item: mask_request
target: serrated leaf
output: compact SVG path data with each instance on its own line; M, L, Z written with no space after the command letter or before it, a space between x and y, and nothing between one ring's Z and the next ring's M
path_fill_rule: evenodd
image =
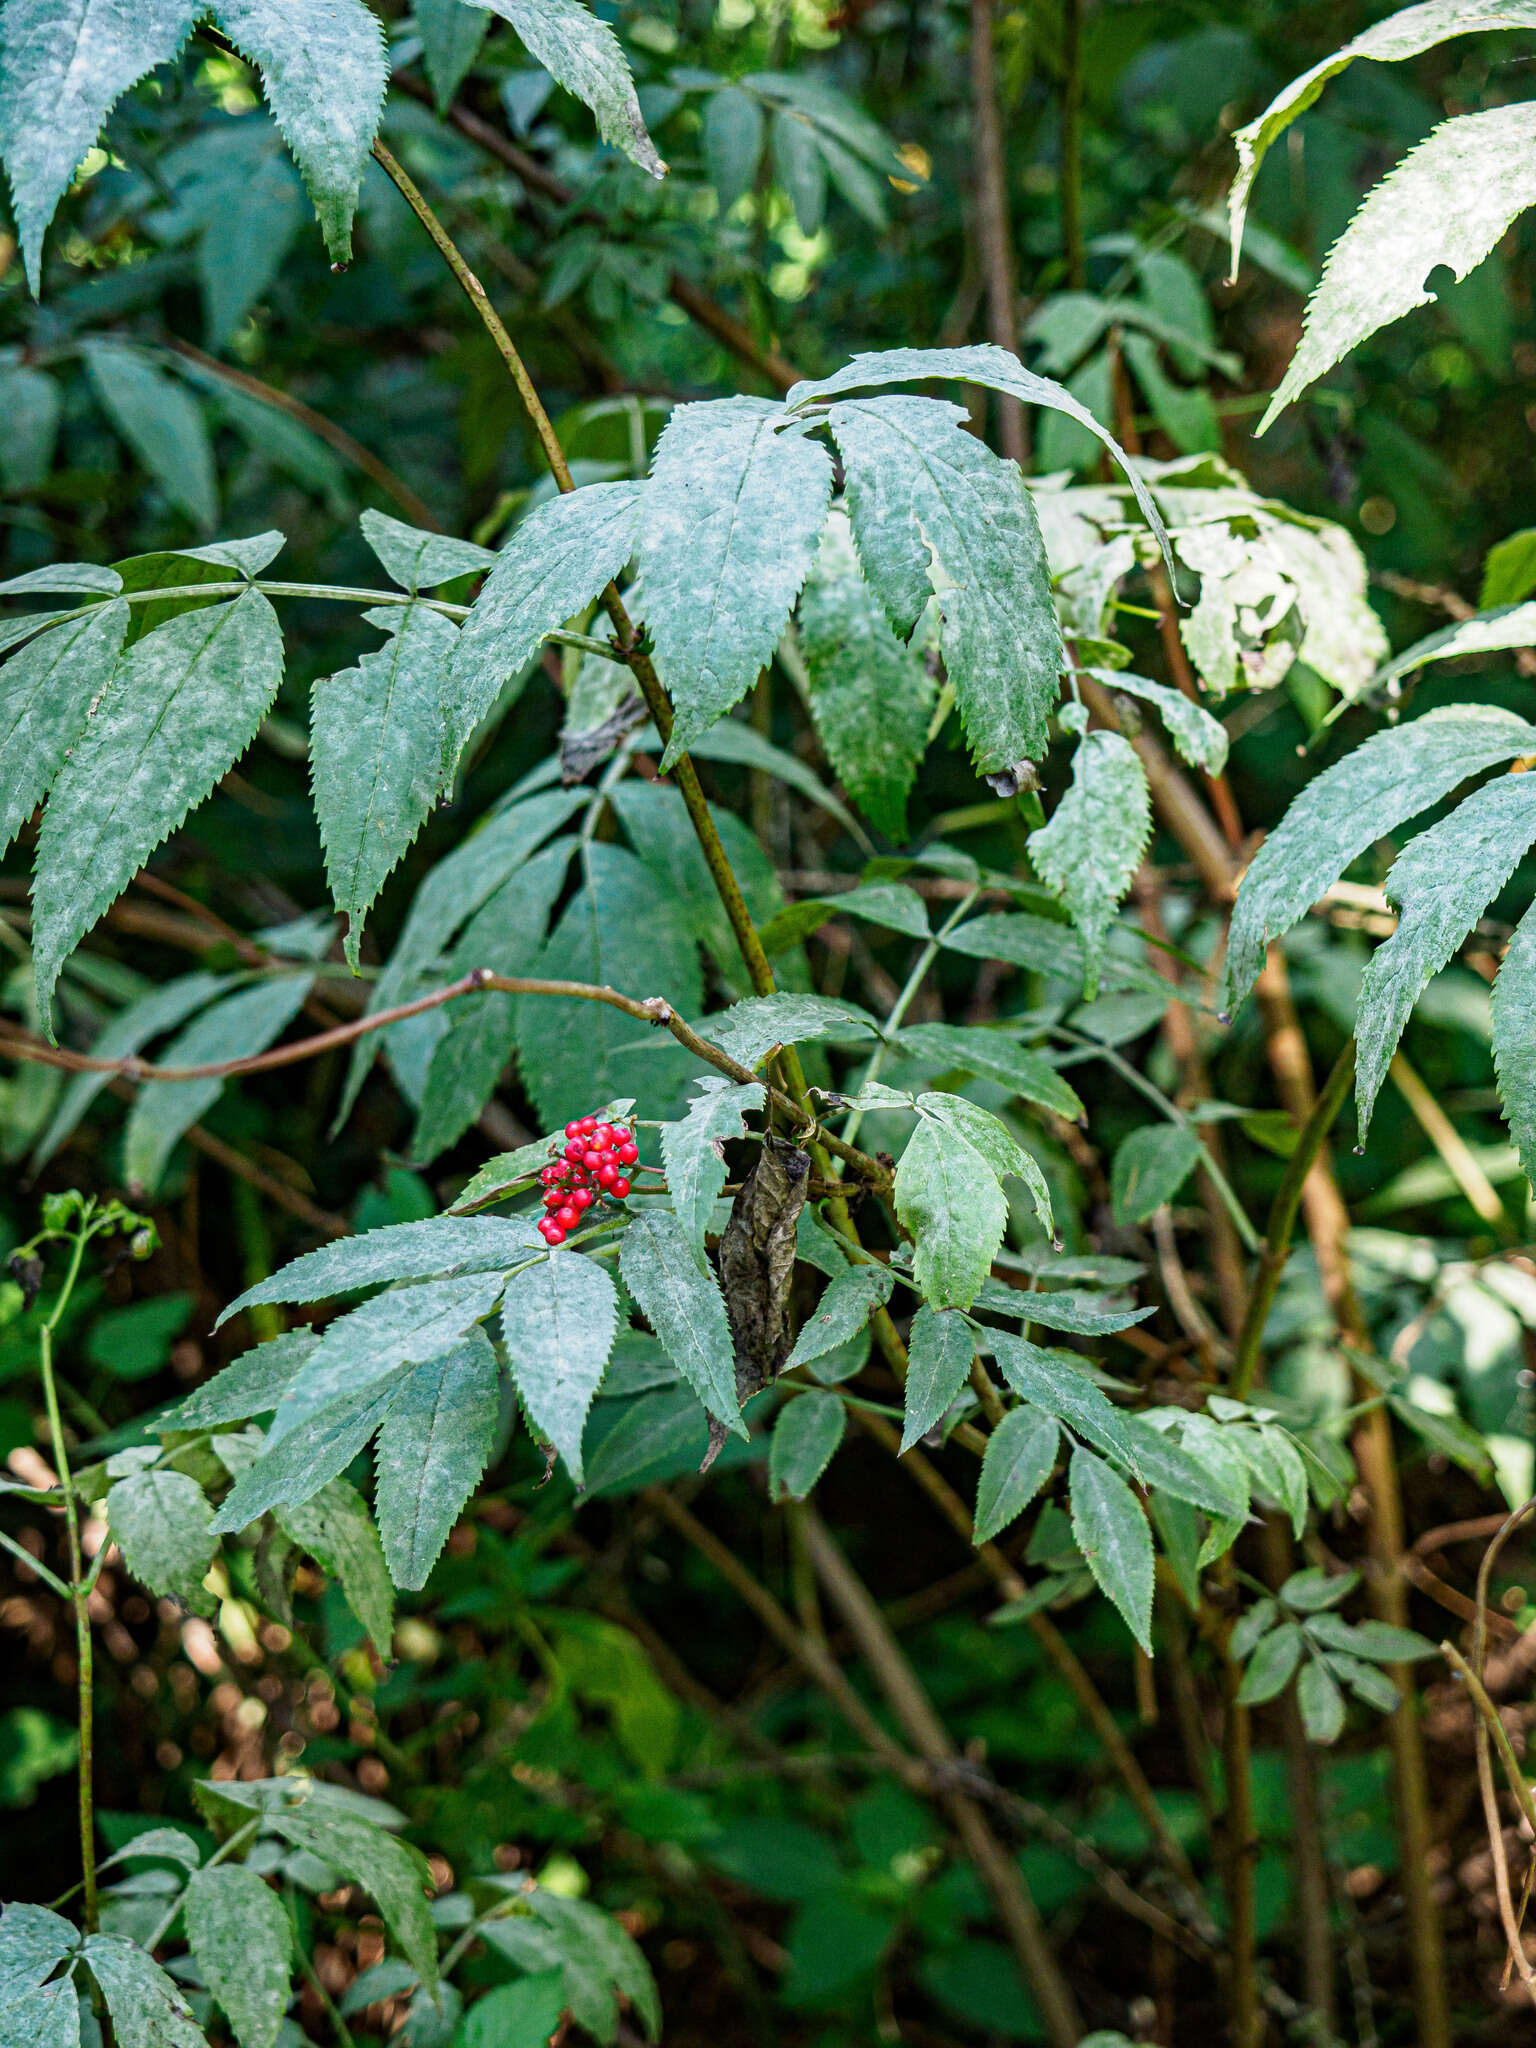
M654 641L659 670L672 696L677 720L662 763L665 770L740 699L769 661L810 567L826 514L833 472L829 454L769 401L743 397L681 405L674 411L657 445L641 523L640 563L645 621Z
M310 1500L276 1506L277 1524L340 1585L348 1604L382 1658L390 1657L393 1620L393 1590L376 1528L360 1495L345 1480L334 1478ZM421 1968L417 1954L408 1951Z
M420 1851L358 1815L325 1807L314 1801L267 1812L267 1825L368 1891L377 1903L388 1928L429 1992L437 1985L437 1945L426 1898L433 1885L429 1865Z
M182 1905L188 1939L209 1991L223 2010L241 2048L274 2048L288 2002L292 1954L292 1927L279 1897L254 1870L227 1862L196 1873L188 1885Z
M1381 731L1306 786L1257 853L1240 886L1231 923L1227 969L1228 1007L1243 999L1258 975L1268 943L1287 932L1373 842L1442 799L1462 782L1491 767L1536 750L1536 728L1507 712L1487 705L1438 708L1409 723Z
M1454 36L1494 29L1536 26L1536 7L1523 0L1497 0L1497 4L1477 4L1477 0L1421 0L1421 4L1401 8L1289 82L1258 118L1233 132L1240 165L1228 198L1232 246L1231 275L1236 278L1249 195L1266 151L1293 121L1319 98L1324 86L1360 56L1380 61L1400 61L1417 55Z
M396 1282L448 1278L458 1274L504 1270L546 1249L528 1218L436 1218L386 1226L324 1246L289 1263L274 1276L246 1290L223 1310L213 1327L220 1328L241 1310L255 1305L316 1302L365 1288Z
M1305 1624L1307 1632L1314 1640L1328 1648L1352 1654L1372 1662L1388 1664L1407 1663L1437 1654L1435 1644L1415 1631L1372 1620L1351 1624L1335 1613L1324 1612L1310 1616Z
M1245 1670L1236 1698L1239 1705L1248 1706L1264 1703L1278 1696L1289 1682L1302 1656L1304 1641L1299 1624L1286 1621L1267 1634L1258 1644Z
M213 1612L214 1602L201 1585L218 1551L218 1542L212 1531L213 1512L199 1483L184 1473L167 1470L146 1470L116 1481L107 1492L107 1517L113 1540L119 1545L128 1568L155 1596L170 1595L201 1614Z
M475 1324L493 1312L506 1280L505 1269L478 1272L390 1289L327 1325L317 1347L295 1375L277 1409L267 1442L273 1448L342 1393L363 1391L404 1365L422 1365L458 1344ZM525 1251L506 1263L525 1263L531 1255Z
M42 238L83 157L96 141L105 119L120 96L155 68L175 56L203 8L197 0L25 0L10 0L0 14L0 147L11 188L24 263L34 294L40 290Z
M313 985L313 975L270 976L207 1007L165 1047L161 1063L170 1066L196 1066L252 1056L270 1047L299 1013ZM216 1076L198 1080L145 1083L132 1105L123 1140L123 1176L131 1190L155 1191L178 1140L222 1094L227 1081Z
M752 186L761 158L767 123L760 98L738 86L729 86L708 96L704 110L703 135L706 162L711 182L715 185L719 215L723 217Z
M844 1043L879 1034L874 1019L856 1005L813 995L778 994L746 999L705 1020L700 1034L740 1063L755 1068L774 1047L825 1039Z
M532 1427L556 1447L578 1488L584 1480L582 1441L588 1411L606 1369L618 1326L618 1297L613 1281L603 1264L573 1251L558 1249L513 1277L501 1306L501 1327L512 1378Z
M896 632L906 637L933 596L943 621L939 642L979 773L1005 775L1043 756L1065 659L1050 593L1048 568L1038 519L1016 464L1003 461L960 425L966 417L958 407L918 397L892 396L832 406L829 423L844 460L853 530L865 576Z
M1118 1225L1142 1224L1177 1194L1202 1157L1202 1145L1196 1132L1183 1124L1165 1123L1144 1126L1131 1134L1116 1151L1111 1178L1113 1217Z
M179 383L166 376L141 352L114 342L98 341L83 343L81 351L91 386L110 420L169 501L203 531L215 525L218 517L218 493L213 458L203 411L197 400Z
M936 1311L924 1303L914 1318L908 1335L908 1370L904 1392L905 1409L901 1451L906 1452L936 1425L967 1385L975 1352L975 1338L970 1323L956 1311Z
M1285 407L1370 334L1435 297L1426 280L1443 265L1459 280L1486 257L1518 214L1536 202L1536 104L1521 102L1447 120L1414 149L1369 194L1328 256L1320 282L1308 303L1302 339L1256 432L1262 434Z
M414 1370L396 1390L382 1425L375 1450L375 1513L389 1573L398 1587L417 1591L423 1587L454 1525L485 1469L495 1440L501 1412L499 1369L489 1338L478 1328L456 1347Z
M1276 1600L1267 1597L1260 1599L1242 1614L1232 1629L1227 1645L1230 1656L1238 1662L1246 1661L1261 1639L1280 1619L1280 1611Z
M1060 1446L1060 1430L1055 1418L1027 1406L1011 1410L989 1435L977 1482L973 1541L978 1545L993 1540L1033 1502L1052 1474Z
M1308 1490L1305 1464L1295 1446L1281 1430L1267 1425L1256 1428L1242 1428L1234 1431L1235 1442L1262 1494L1288 1514L1298 1541L1304 1532L1308 1509Z
M774 1501L806 1499L825 1471L842 1440L847 1420L843 1401L831 1392L812 1392L791 1398L780 1411L773 1429L769 1457L769 1497Z
M1344 1682L1359 1700L1384 1713L1394 1713L1402 1701L1397 1685L1387 1672L1343 1653L1329 1652L1324 1660L1334 1676Z
M1308 1740L1321 1744L1332 1744L1343 1731L1346 1710L1343 1695L1331 1674L1320 1660L1312 1659L1305 1665L1297 1684L1297 1699Z
M193 1838L180 1829L169 1827L149 1827L134 1837L121 1849L101 1860L97 1869L102 1870L120 1863L144 1860L169 1860L190 1871L198 1870L204 1852Z
M1331 1574L1319 1568L1309 1568L1290 1575L1279 1589L1279 1596L1286 1606L1296 1612L1312 1614L1336 1607L1358 1585L1360 1577L1358 1570Z
M92 706L107 686L120 653L128 623L128 606L113 600L80 618L46 632L16 653L0 670L0 851L6 849L48 790L85 725Z
M1364 1145L1377 1095L1415 1002L1436 974L1451 959L1489 903L1499 894L1536 838L1536 776L1507 773L1473 792L1447 817L1413 840L1395 861L1386 883L1387 896L1400 909L1397 929L1372 955L1361 981L1356 1020L1357 1056L1356 1083L1360 1142Z
M304 1426L274 1440L270 1432L259 1446L252 1444L250 1431L238 1437L216 1436L212 1449L235 1475L235 1483L218 1508L212 1527L216 1535L239 1531L270 1510L304 1506L347 1469L379 1429L413 1367L407 1363L366 1378L363 1383L311 1408L305 1415Z
M540 504L521 522L501 551L458 638L444 704L448 763L455 766L477 728L531 663L546 635L586 608L624 567L632 552L645 486L634 481L592 484Z
M107 565L88 563L53 563L0 581L0 596L18 596L40 593L95 595L114 595L123 589L123 578L117 569Z
M814 1310L803 1323L784 1369L806 1364L836 1349L866 1328L875 1311L889 1300L896 1278L885 1264L872 1263L852 1266L832 1279Z
M1140 1461L1141 1436L1132 1434L1125 1420L1082 1370L1074 1354L1047 1350L1006 1332L990 1331L985 1339L1007 1382L1022 1399L1067 1424L1069 1428L1124 1464L1138 1479L1143 1477Z
M1179 754L1189 763L1216 777L1223 773L1230 748L1226 729L1216 717L1178 690L1125 671L1097 669L1088 671L1106 690L1121 692L1154 706Z
M80 1941L79 1931L69 1922L45 1907L24 1902L8 1903L0 1915L0 2007L8 2006L41 1986L63 1960L74 1952Z
M341 264L350 261L352 224L363 172L377 129L387 85L388 65L381 25L362 0L215 0L214 15L241 53L258 67L268 104L298 164L332 258Z
M746 1115L761 1111L766 1097L761 1084L735 1084L727 1078L711 1076L703 1082L684 1119L664 1124L659 1137L672 1206L698 1258L703 1262L705 1237L715 1203L727 1179L723 1143L744 1136Z
M512 25L532 56L561 85L585 103L593 113L602 138L653 177L660 178L667 171L645 127L626 59L615 33L576 0L488 0L492 10Z
M1103 943L1139 866L1151 833L1151 804L1145 774L1131 744L1118 733L1102 730L1085 733L1074 756L1072 781L1046 826L1029 837L1029 859L1042 880L1060 895L1084 941L1086 999L1097 996Z
M422 1163L435 1158L463 1136L491 1098L517 1042L518 999L503 992L490 989L462 997L449 1010L447 1028L432 1049L410 1155ZM466 928L451 964L459 972L492 965L503 974L525 974L545 939L550 912L564 888L575 842L568 838L534 856L481 906Z
M985 1281L1007 1225L1007 1201L987 1159L949 1124L923 1117L910 1137L897 1167L893 1194L899 1220L914 1242L913 1279L925 1299L936 1308L969 1308Z
M916 1106L921 1115L938 1120L964 1139L984 1159L999 1182L1010 1176L1024 1181L1040 1224L1048 1235L1055 1235L1050 1193L1039 1166L998 1117L964 1097L932 1090L916 1097Z
M860 572L846 513L834 508L798 606L799 642L807 673L809 710L830 765L852 800L876 828L900 845L907 839L906 802L924 754L937 686L919 647L909 647L896 636Z
M311 702L311 771L315 805L333 902L347 918L346 954L355 972L363 922L382 885L412 843L436 801L444 781L446 736L442 707L446 680L458 637L455 626L428 605L413 604L401 609L385 646L363 654L354 667L315 682Z
M1246 1515L1247 1490L1232 1488L1222 1471L1209 1469L1190 1451L1179 1446L1165 1433L1147 1425L1140 1416L1132 1412L1118 1417L1134 1444L1139 1474L1144 1483L1223 1518Z
M1102 1305L1102 1298L1084 1297L1068 1292L1028 1291L990 1280L978 1292L975 1305L978 1310L1014 1316L1026 1323L1038 1323L1053 1330L1082 1335L1112 1335L1143 1321L1156 1312L1152 1307L1133 1309Z
M178 1405L162 1413L155 1422L160 1431L196 1430L238 1421L273 1411L294 1374L311 1354L319 1340L310 1329L286 1331L244 1353Z
M739 1436L748 1433L740 1414L735 1385L734 1352L724 1301L714 1277L701 1271L681 1222L669 1213L646 1209L634 1215L621 1238L620 1269L624 1284L655 1332L670 1359L713 1416Z
M73 1976L67 1975L24 1995L16 2004L0 2009L0 2043L5 2048L82 2048L82 2008L80 1991Z
M1080 1446L1072 1455L1069 1471L1072 1532L1097 1583L1114 1604L1144 1652L1152 1655L1151 1616L1154 1579L1154 1559L1151 1535L1145 1516L1131 1488L1102 1460Z
M703 993L698 950L675 891L625 848L599 842L583 848L584 886L571 898L542 951L527 970L532 975L609 985L631 996L661 995L686 1018L699 1015ZM606 1006L526 995L518 1000L515 1028L519 1067L542 1122L550 1128L587 1112L594 1100L644 1097L660 1114L697 1065L666 1033Z
M499 558L494 551L454 536L420 529L371 508L362 511L359 523L370 548L393 581L410 593L430 590L464 575L481 573L493 567ZM462 6L459 0L436 0L463 20L471 20L479 10ZM422 10L419 0L416 15L418 28L422 28Z
M957 1069L1001 1083L1018 1097L1074 1122L1086 1115L1080 1096L1042 1053L1021 1046L1001 1029L943 1024L926 1024L904 1028L895 1039L899 1053L929 1065Z
M266 598L252 589L233 601L175 617L136 643L125 655L53 787L39 836L34 892L34 963L40 1010L50 1017L52 991L63 961L161 842L234 764L270 707L282 676L283 648L276 616Z
M534 1914L551 1936L553 1949L563 1968L572 2018L601 2042L616 2038L618 2018L615 1993L628 2000L648 2039L655 2041L661 2033L661 2008L656 1986L642 1949L614 1916L587 1900L567 1897L539 1884L525 1894Z
M1536 1187L1536 910L1528 910L1515 929L1499 971L1491 999L1492 1047L1501 1101L1526 1178Z
M1379 685L1418 668L1441 661L1512 648L1525 648L1536 644L1536 601L1505 604L1460 620L1424 638L1384 665L1372 680Z
M461 4L461 0L416 0L414 18L422 43L423 57L438 113L443 115L477 58L491 19L488 9L478 5Z

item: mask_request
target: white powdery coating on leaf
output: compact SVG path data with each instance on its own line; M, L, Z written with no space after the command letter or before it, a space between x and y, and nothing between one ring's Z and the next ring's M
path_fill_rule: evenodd
M626 59L614 32L575 0L486 0L487 5L515 28L531 55L564 87L591 108L603 138L655 178L661 178L667 170L646 129Z

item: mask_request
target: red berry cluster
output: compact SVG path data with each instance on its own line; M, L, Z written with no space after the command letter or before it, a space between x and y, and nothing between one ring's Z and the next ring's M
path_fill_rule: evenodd
M630 1193L630 1182L623 1170L636 1166L639 1156L632 1129L621 1124L610 1124L590 1115L566 1124L564 1150L539 1176L545 1188L544 1205L547 1213L536 1226L551 1248L560 1245L594 1201L603 1197L621 1201Z

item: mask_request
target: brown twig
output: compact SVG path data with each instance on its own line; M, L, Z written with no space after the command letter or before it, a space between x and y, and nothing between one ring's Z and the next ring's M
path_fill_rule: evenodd
M1005 142L999 110L993 43L994 21L993 0L970 0L970 60L972 155L975 183L975 234L982 271L986 280L988 327L993 342L1012 352L1018 345L1018 303L1007 182ZM1029 459L1027 424L1021 400L1002 396L998 401L999 438L1004 457L1026 467Z

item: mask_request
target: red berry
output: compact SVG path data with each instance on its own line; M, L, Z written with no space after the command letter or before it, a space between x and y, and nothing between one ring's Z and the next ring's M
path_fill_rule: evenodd
M577 1228L580 1218L579 1213L575 1207L568 1203L554 1213L554 1220L563 1232Z
M562 1244L565 1240L565 1231L556 1224L551 1222L547 1226L542 1233L547 1243L553 1248Z
M617 1177L612 1185L611 1192L615 1199L622 1200L627 1197L630 1191L630 1183L625 1177Z
M567 1198L561 1190L555 1189L548 1189L543 1196L543 1204L546 1209L555 1209L561 1206Z
M597 1120L595 1116L590 1115L581 1119L578 1127L580 1132L584 1134L590 1134L596 1130Z
M585 1148L582 1140L578 1137L569 1142L564 1149L564 1156L569 1160L575 1162L580 1161Z
M573 1120L565 1125L565 1134L568 1139L578 1137L581 1129L579 1122Z
M592 1134L595 1144L601 1149L613 1143L614 1133L613 1129L608 1123L599 1123Z
M571 1196L571 1204L579 1212L584 1211L593 1204L594 1197L589 1189L580 1188Z
M611 1191L620 1177L617 1167L611 1164L606 1164L598 1170L596 1177L600 1186L606 1190Z
M632 1140L628 1140L618 1147L617 1156L619 1162L625 1165L633 1165L637 1163L639 1157L638 1148Z
M588 1172L596 1171L602 1165L602 1156L596 1149L589 1149L584 1152L581 1163Z

